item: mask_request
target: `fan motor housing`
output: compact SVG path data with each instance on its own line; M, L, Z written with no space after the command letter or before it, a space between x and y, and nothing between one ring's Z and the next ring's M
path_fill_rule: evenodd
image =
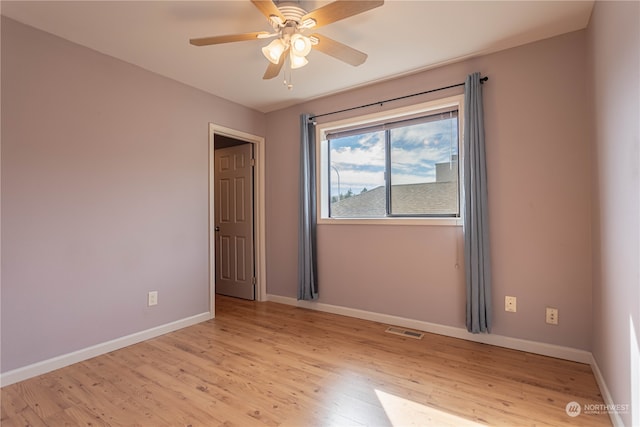
M284 2L277 5L278 9L286 19L288 21L293 21L299 23L302 17L308 13L297 4L292 2Z

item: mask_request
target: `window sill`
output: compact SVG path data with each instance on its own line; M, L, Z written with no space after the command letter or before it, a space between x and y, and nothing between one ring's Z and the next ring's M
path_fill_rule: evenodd
M463 224L462 218L401 218L396 217L392 218L322 218L317 220L317 225L386 225L435 226L462 226Z

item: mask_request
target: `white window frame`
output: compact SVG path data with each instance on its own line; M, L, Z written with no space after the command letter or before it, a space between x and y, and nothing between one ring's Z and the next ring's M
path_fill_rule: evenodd
M463 144L464 116L464 95L456 95L419 104L356 117L316 125L316 146L317 218L317 224L362 224L371 225L375 224L388 225L433 225L462 226L463 192L463 185L462 166L464 161ZM327 186L329 169L327 164L329 146L326 135L338 129L355 127L360 126L365 127L368 123L396 119L401 119L406 116L415 116L416 114L427 113L452 107L458 108L458 155L459 175L460 215L456 217L395 217L373 218L335 218L329 217L328 190Z

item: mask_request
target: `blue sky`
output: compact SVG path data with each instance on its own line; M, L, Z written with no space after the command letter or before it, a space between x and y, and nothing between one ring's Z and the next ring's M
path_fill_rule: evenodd
M409 184L435 181L435 164L449 161L452 154L458 154L457 141L457 119L453 118L400 128L391 129L392 148L391 152L393 184ZM337 170L340 176L340 190L343 195L350 189L357 195L364 187L369 190L384 184L385 157L384 150L384 131L371 133L332 140L330 146L332 195L337 194Z

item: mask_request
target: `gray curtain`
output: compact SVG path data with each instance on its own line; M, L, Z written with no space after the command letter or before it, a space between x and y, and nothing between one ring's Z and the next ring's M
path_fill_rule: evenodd
M465 265L467 298L466 309L466 324L468 331L473 333L490 332L492 307L491 300L491 281L488 218L487 180L483 116L482 87L480 79L480 73L473 73L467 77L465 84L464 143L464 231Z
M316 172L315 125L308 114L301 114L301 138L300 188L299 237L298 274L298 300L314 300L318 298L317 264L316 245Z

